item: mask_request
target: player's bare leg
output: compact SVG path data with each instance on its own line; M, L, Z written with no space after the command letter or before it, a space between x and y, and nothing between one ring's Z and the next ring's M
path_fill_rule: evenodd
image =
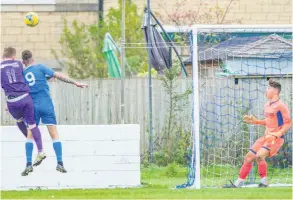
M56 125L47 125L47 129L48 129L50 135L53 142L53 147L56 155L57 161L57 165L56 170L62 173L67 173L67 170L64 168L62 156L62 145L59 139L59 136Z
M256 158L258 166L258 171L261 179L260 182L259 187L268 187L267 176L267 164L265 160L265 158L269 155L269 151L268 149L263 147L264 148L260 148L260 149L257 153Z
M26 176L30 173L33 172L32 161L33 142L33 137L31 132L29 130L27 133L27 141L25 146L26 150L26 157L27 161L25 170L21 173L22 176Z

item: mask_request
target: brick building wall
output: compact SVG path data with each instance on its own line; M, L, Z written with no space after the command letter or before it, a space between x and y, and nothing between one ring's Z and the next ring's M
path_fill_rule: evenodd
M7 46L14 46L17 50L17 56L20 57L21 51L25 49L29 49L32 50L36 61L49 65L54 68L59 68L60 66L51 53L51 48L60 51L61 47L59 43L60 38L63 28L63 20L64 16L68 21L70 25L74 18L87 24L91 24L96 22L98 18L98 6L96 0L78 0L78 5L75 0L56 0L56 5L1 5L1 53L3 52L3 48ZM25 25L23 21L25 14L31 11L36 11L40 18L40 22L38 26L32 28ZM76 2L73 5L72 2Z
M13 46L17 48L19 57L21 51L25 49L30 49L34 52L36 61L47 63L54 67L58 65L51 53L51 49L61 50L61 47L58 42L62 33L63 23L62 18L65 16L69 23L76 19L87 24L95 23L98 18L98 0L56 0L56 5L1 5L1 53L4 46ZM236 19L242 18L242 24L291 24L292 16L292 0L240 0L232 5L227 17L228 20ZM171 23L169 22L166 13L175 10L175 4L178 0L152 0L152 9L155 13L159 13L161 19L166 25ZM37 12L40 17L41 22L37 27L31 28L24 25L23 20L25 13L31 11ZM104 0L104 7L105 13L111 7L118 7L118 0ZM187 4L186 9L197 8L199 0L186 0ZM134 0L141 12L144 7L146 0ZM217 0L209 0L210 7L216 5ZM218 0L222 5L226 5L230 0Z
M292 24L292 0L236 0L231 6L231 8L227 14L227 18L229 21L236 18L242 18L242 24ZM164 23L169 24L168 18L166 13L170 13L176 10L175 6L176 2L185 1L185 9L188 10L192 9L196 10L198 6L200 1L208 2L209 7L215 7L217 1L221 7L226 7L231 0L151 0L151 5L152 11L159 14ZM117 0L105 0L105 6L104 4L105 11L111 7L117 7ZM141 10L146 6L146 0L135 0L132 2L135 2Z

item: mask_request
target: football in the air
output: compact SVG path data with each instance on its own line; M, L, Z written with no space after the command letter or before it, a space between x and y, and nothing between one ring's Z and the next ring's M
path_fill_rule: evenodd
M33 27L37 26L39 22L39 18L37 14L34 12L30 12L25 15L24 23L28 26Z

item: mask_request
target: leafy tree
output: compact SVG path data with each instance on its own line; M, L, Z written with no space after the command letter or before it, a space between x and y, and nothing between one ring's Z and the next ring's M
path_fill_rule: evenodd
M148 61L147 52L145 48L145 42L142 29L142 22L143 18L142 14L138 14L137 7L131 0L126 0L126 7L125 26L126 28L125 33L126 53L127 61L130 66L133 73L136 74L140 72L144 72L147 71L148 65ZM119 0L119 9L112 8L110 9L106 19L107 19L106 25L107 31L111 33L112 37L117 41L121 38L121 26L122 4L122 0Z
M63 33L59 42L62 47L61 53L52 50L52 53L59 62L59 64L68 69L69 75L74 78L83 79L91 77L96 77L103 78L108 77L106 60L103 53L104 37L107 32L109 32L117 43L121 38L121 29L122 1L119 0L119 7L110 9L104 21L88 26L75 20L70 26L65 18ZM130 73L130 71L134 74L146 71L147 67L147 53L145 49L145 45L139 47L143 48L134 48L127 44L128 43L144 43L143 33L141 29L142 21L142 15L138 14L137 7L131 0L126 1L126 15L125 19L126 35L126 58L130 69L126 68L126 75ZM59 58L61 54L62 60Z
M88 27L82 23L80 24L76 21L73 22L71 27L69 27L67 22L68 21L64 20L64 26L63 33L59 42L62 46L61 55L63 59L61 60L58 55L56 51L52 50L52 52L56 59L58 60L59 64L68 69L68 74L72 77L79 79L84 79L90 77L107 77L107 71L106 64L101 51L98 53L102 46L97 43L101 41L95 43L91 36L90 32L94 27Z

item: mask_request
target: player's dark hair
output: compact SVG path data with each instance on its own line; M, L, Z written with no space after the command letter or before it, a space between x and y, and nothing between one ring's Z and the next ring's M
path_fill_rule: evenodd
M279 82L272 80L274 79L269 79L269 86L274 88L278 89L279 94L281 91L281 84Z
M10 58L16 55L16 49L11 47L7 47L5 48L4 49L3 58Z
M32 52L29 50L24 50L22 53L22 57L23 61L27 61L32 58Z

